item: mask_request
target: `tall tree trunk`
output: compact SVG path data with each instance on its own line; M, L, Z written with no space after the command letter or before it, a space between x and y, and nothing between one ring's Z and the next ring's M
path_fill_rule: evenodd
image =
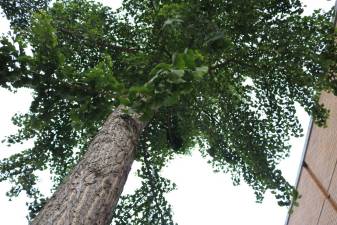
M120 108L110 115L100 131L93 140L83 158L65 181L54 194L32 222L32 225L107 225L111 222L113 210L115 208L122 191L135 156L135 150L139 136L145 124L136 118L124 114Z

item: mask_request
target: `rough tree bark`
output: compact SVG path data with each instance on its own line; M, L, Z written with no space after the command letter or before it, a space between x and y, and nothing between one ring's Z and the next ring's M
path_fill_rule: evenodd
M141 132L145 125L135 116L125 115L119 107L118 109L111 114L105 122L102 128L91 143L85 155L66 180L59 188L49 200L33 221L31 225L109 225L112 219L112 212L116 205L121 194L129 172L134 159L137 142Z

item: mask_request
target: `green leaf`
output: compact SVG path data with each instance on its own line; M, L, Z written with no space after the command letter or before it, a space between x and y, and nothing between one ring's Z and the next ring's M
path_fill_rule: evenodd
M195 71L192 72L193 76L195 80L201 80L207 73L208 75L208 68L207 66L203 66L201 67L196 67Z
M179 99L179 96L177 95L171 95L169 96L168 96L164 99L163 104L163 106L169 107L174 105L178 103Z
M173 67L177 69L184 69L185 67L185 63L183 54L175 53L173 56Z
M144 85L142 86L133 86L129 89L129 93L132 94L140 93L144 94L148 94L151 93L151 89L148 85Z
M224 35L225 36L223 31L219 31L221 32L216 32L214 33L206 40L205 45L207 45L215 41L222 39L224 39Z

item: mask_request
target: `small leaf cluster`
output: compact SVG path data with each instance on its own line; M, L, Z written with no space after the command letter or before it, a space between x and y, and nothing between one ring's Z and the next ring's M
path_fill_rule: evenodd
M127 104L133 109L142 114L142 119L146 120L150 120L156 112L162 107L169 107L177 104L181 100L181 96L189 94L192 90L195 84L201 80L208 71L208 67L203 65L203 56L197 51L186 49L184 53L173 54L172 64L160 63L153 68L150 73L151 79L142 86L133 86L128 91L128 99L125 99L132 104Z

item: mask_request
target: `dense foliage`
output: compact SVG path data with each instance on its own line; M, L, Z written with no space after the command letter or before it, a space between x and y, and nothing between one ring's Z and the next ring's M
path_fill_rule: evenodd
M36 171L48 169L54 174L55 188L81 157L90 141L102 124L105 118L119 105L127 105L131 111L141 112L148 124L140 140L137 159L143 163L143 169L139 173L144 180L143 185L134 195L124 197L115 213L115 224L174 224L171 220L170 207L164 198L164 193L173 189L174 185L160 176L160 169L176 154L185 154L198 148L203 155L212 157L211 163L216 170L230 173L236 185L243 179L254 189L258 200L262 200L265 190L271 190L280 205L289 205L296 193L283 177L277 165L289 152L289 137L302 135L302 129L297 118L295 107L296 103L304 107L319 125L324 125L328 112L318 101L321 91L337 91L337 85L333 75L336 68L335 30L331 22L332 13L317 12L310 16L302 16L303 9L299 0L218 0L197 0L179 1L171 0L137 1L125 0L121 9L114 11L95 2L84 0L59 0L50 6L34 13L26 8L12 7L8 4L0 4L15 29L15 33L1 37L0 44L0 86L14 91L18 88L27 87L32 89L34 98L28 114L13 116L13 123L20 127L18 133L7 137L7 142L12 145L33 138L35 145L0 162L0 181L9 180L14 184L8 195L15 196L24 191L35 200L31 208L33 213L37 211L41 196L36 187ZM40 9L40 1L24 1L36 5L30 9ZM22 20L26 26L20 26ZM130 207L135 210L127 212Z
M32 14L40 10L44 10L47 9L48 4L51 0L36 0L32 1L20 0L1 0L0 5L1 9L3 10L6 17L10 20L12 27L23 28L28 28L26 27L30 25L29 24Z

